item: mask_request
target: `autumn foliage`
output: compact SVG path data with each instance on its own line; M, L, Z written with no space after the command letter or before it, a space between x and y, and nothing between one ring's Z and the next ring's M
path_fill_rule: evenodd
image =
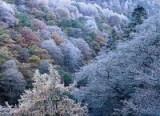
M23 42L28 45L31 45L32 42L34 42L38 44L42 43L41 42L39 38L34 34L30 28L25 27L21 30L21 34L24 39Z
M52 35L52 37L55 41L57 45L60 45L63 41L63 40L60 34L56 32L53 32Z
M97 41L101 46L106 45L107 41L106 38L105 38L101 35L97 35L96 39Z

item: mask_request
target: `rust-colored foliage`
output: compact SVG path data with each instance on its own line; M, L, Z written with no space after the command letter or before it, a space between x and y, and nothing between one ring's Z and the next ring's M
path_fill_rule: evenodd
M60 34L56 32L53 32L52 35L52 37L55 41L57 45L60 45L63 41L63 40Z
M96 38L97 41L101 46L106 45L107 41L106 38L102 37L104 36L98 35Z
M25 29L24 27L21 31L21 34L24 39L23 42L28 45L31 45L32 42L34 42L38 44L42 43L41 42L41 40L34 34L30 28L25 27Z

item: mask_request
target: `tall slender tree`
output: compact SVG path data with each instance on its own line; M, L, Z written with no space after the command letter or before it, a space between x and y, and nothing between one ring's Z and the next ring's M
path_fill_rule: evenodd
M147 17L147 12L145 8L143 6L139 5L134 9L134 11L132 13L131 21L130 22L125 29L125 33L124 37L129 37L131 32L135 32L135 27L138 25L142 24L145 19L147 19L148 15Z

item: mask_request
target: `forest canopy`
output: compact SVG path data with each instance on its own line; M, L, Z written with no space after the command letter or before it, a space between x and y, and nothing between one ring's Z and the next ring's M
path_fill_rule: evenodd
M160 38L160 0L70 0L0 0L0 116L63 116L160 116L160 91Z

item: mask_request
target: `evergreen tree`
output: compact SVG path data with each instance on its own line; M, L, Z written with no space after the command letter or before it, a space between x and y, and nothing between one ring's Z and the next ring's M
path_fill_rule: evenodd
M135 32L135 27L138 25L142 24L145 19L147 19L147 12L143 6L139 5L134 9L134 11L132 13L131 21L125 29L125 33L124 37L129 37L131 32Z

